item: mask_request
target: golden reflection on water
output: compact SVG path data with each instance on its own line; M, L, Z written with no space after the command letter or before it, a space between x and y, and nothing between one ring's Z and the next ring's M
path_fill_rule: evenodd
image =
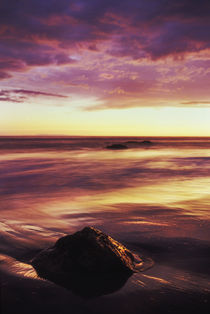
M0 263L1 269L2 269L7 272L8 272L13 275L18 276L34 279L38 279L38 277L35 270L34 269L31 265L18 261L11 257L5 255L1 255L0 253Z
M157 226L168 226L170 225L166 223L154 222L143 220L139 220L133 221L133 220L128 222L124 222L125 226L127 224L144 225Z
M123 209L123 205L127 203L132 204L154 204L162 206L168 206L169 209L175 206L179 206L185 210L185 215L192 215L207 219L210 219L210 210L209 212L210 198L209 190L210 182L210 178L199 178L184 181L182 180L169 181L165 183L161 183L152 185L122 189L116 191L112 191L93 194L87 195L83 195L83 191L77 191L73 197L70 195L66 196L65 194L61 197L59 194L56 200L41 203L36 209L39 212L43 212L47 215L50 223L51 218L67 213L83 213L99 211L104 209L108 210L112 210L112 204L122 204L122 211ZM198 206L205 203L206 210L202 206ZM145 221L145 223L151 224L156 222L149 222Z
M142 150L130 149L125 151L113 152L102 150L53 151L22 153L9 153L0 155L0 160L5 163L1 169L7 180L2 189L1 206L1 235L8 240L1 248L18 250L25 248L43 248L56 241L58 237L77 230L85 225L103 226L106 230L132 239L133 234L137 233L137 239L141 238L137 232L144 232L150 235L172 237L189 236L200 239L209 240L209 225L204 226L210 219L210 196L209 192L210 180L210 167L208 159L201 159L210 157L210 150L170 149L154 149ZM196 276L187 278L187 273L172 269L166 269L165 274L170 276L159 276L155 273L137 275L139 286L150 286L149 281L157 284L168 284L172 282L179 287L187 287L198 279L202 287L209 289L207 282L202 277ZM34 273L29 265L4 257L2 263L9 266L10 271L19 275L34 278Z
M159 265L155 264L155 266L144 273L138 273L134 275L131 279L131 283L129 289L138 289L158 290L166 288L169 289L172 287L180 291L197 291L210 292L210 283L209 278L205 276L200 274L193 274L187 271L184 271L180 269L174 268L164 265Z
M59 219L62 215L70 213L91 213L105 210L112 211L114 204L122 205L121 211L123 211L124 204L155 204L161 206L167 206L169 209L178 206L185 209L185 215L192 215L209 219L210 217L210 211L204 209L197 205L205 201L205 206L209 206L210 202L209 188L210 182L210 177L198 176L190 177L183 172L183 176L178 175L166 176L155 172L155 169L160 169L167 172L167 169L181 171L192 169L193 166L188 163L180 163L179 158L188 158L200 156L205 157L210 156L210 150L171 149L149 150L141 150L129 149L131 150L112 152L103 150L99 151L94 150L76 151L53 152L53 151L26 153L11 153L0 155L1 161L16 160L32 160L32 164L38 160L42 167L37 170L29 167L23 170L16 168L11 174L11 178L20 175L22 170L27 176L36 172L40 176L40 181L41 187L48 186L50 181L41 178L42 174L48 171L45 166L47 162L56 160L55 165L49 168L49 172L54 174L58 177L60 189L45 194L41 193L30 195L30 190L8 198L4 194L2 200L2 219L7 220L8 226L25 221L25 231L29 225L29 231L36 231L41 233L47 228L41 229L47 225L50 228L55 226L61 230L70 224L74 225L77 222L73 220L66 222ZM98 189L88 190L79 186L64 186L63 183L66 179L65 174L66 166L70 167L76 163L76 175L81 176L81 185L83 175L95 177L97 181L104 183L104 188ZM168 225L169 222L155 221L151 220L130 221L131 224ZM138 169L138 163L143 161L143 164L139 164L140 169L144 164L148 172L142 177L141 171L135 175L135 169ZM129 169L130 166L134 168L133 173L129 173L120 177L120 169ZM7 209L10 208L15 208L15 215ZM113 181L115 185L119 180L119 185L112 187ZM88 165L93 165L87 173ZM116 171L116 175L112 178L112 172ZM87 218L79 217L81 222ZM126 186L120 185L124 181ZM81 164L86 166L80 169ZM33 220L33 226L30 225Z
M155 281L160 283L163 284L170 284L170 282L161 278L153 276L151 276L143 274L142 276L148 279L155 280Z

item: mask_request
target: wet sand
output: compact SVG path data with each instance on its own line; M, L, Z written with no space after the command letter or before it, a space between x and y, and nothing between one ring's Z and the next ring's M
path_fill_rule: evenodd
M152 255L155 261L155 265L144 272L133 274L122 287L114 292L99 296L89 296L88 291L86 295L80 295L80 290L75 289L74 285L69 289L53 283L49 281L38 278L32 267L27 265L24 268L22 263L5 259L1 264L1 291L2 313L77 313L114 313L117 311L121 313L162 313L209 313L210 305L210 285L205 273L209 273L209 264L205 265L203 261L208 260L209 256L206 251L207 243L199 243L199 251L194 247L190 255L188 254L190 249L183 255L183 245L178 244L174 251L164 250L162 245L156 245L152 247L151 243L146 244L136 243L132 247L144 246L144 254ZM192 260L192 266L189 273L188 266ZM139 253L143 254L142 249ZM110 285L113 283L110 279Z

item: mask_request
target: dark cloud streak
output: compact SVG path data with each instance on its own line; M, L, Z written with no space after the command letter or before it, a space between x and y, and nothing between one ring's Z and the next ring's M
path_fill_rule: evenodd
M21 89L13 89L9 90L1 90L0 93L0 103L1 101L16 102L14 103L24 102L28 100L31 96L36 97L50 97L63 98L67 98L67 96L58 94L49 93L38 91L27 90Z

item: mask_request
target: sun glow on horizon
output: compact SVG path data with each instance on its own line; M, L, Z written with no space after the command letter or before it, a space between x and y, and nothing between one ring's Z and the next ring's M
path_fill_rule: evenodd
M86 111L82 109L78 110L77 107L65 105L61 107L57 106L30 104L15 104L10 103L2 110L0 120L0 135L53 135L106 136L210 136L210 127L209 122L210 112L210 108L206 108L158 107L147 107L124 109L111 109L91 111Z

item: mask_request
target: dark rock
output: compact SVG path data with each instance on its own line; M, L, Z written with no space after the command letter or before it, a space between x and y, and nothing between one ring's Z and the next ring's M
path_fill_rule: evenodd
M94 273L127 272L133 272L135 267L134 257L130 251L121 244L116 241L99 230L92 227L87 227L71 235L64 236L57 241L54 246L40 252L32 261L32 265L40 270L55 273L69 273L73 272Z
M99 274L91 273L81 273L77 272L69 274L63 275L52 274L48 274L48 276L44 276L38 272L37 272L39 276L45 279L52 281L52 282L69 290L75 294L81 296L85 298L89 298L96 297L112 293L122 288L125 284L132 274L126 273L97 273Z
M106 146L107 149L118 150L122 149L126 149L129 148L125 145L123 144L114 144Z
M149 145L147 146L152 145L155 143L152 143L152 142L148 140L140 141L131 141L133 140L125 142L126 145L139 146L146 146Z
M140 142L140 144L148 145L152 145L153 143L152 142L148 140L143 140L145 141Z
M42 251L32 259L31 263L37 272L39 276L52 281L82 296L91 297L113 292L121 288L136 269L144 269L143 260L134 255L124 246L99 230L92 227L85 227L84 229L73 234L62 237L51 247Z

